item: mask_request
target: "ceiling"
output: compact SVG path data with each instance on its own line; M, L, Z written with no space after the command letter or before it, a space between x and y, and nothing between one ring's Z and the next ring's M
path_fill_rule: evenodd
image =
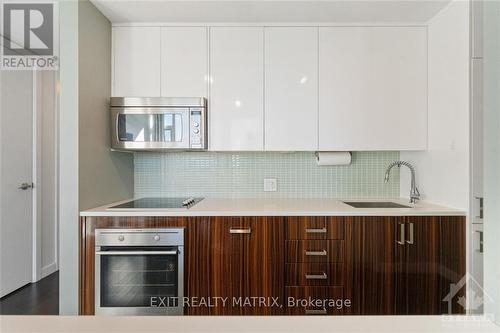
M397 23L425 23L439 12L450 0L289 0L195 0L143 0L139 1L129 0L93 0L94 5L113 23L140 22L154 22L239 23L252 22L250 23L269 22L282 23L286 22L311 23L321 22L326 23Z

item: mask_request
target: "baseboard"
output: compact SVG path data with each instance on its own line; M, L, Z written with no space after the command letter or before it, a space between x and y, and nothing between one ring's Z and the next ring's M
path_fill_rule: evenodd
M47 276L57 271L58 269L57 263L54 262L44 267L42 267L41 272L41 279L42 279Z

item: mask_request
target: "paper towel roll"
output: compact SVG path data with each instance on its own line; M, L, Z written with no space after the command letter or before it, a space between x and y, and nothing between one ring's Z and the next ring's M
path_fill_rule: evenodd
M317 151L316 156L317 165L322 166L350 165L351 161L351 153L349 152L318 152Z

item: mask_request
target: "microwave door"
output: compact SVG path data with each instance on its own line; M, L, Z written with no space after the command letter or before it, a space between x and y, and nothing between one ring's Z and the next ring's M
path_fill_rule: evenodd
M123 149L142 150L169 149L189 149L189 109L185 108L170 108L166 109L152 108L136 108L134 109L122 109L114 112L114 121L116 125L116 136L113 141L113 148Z

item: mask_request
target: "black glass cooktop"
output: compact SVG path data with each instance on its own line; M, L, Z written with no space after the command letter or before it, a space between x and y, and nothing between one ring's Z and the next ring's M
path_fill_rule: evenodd
M182 198L162 197L153 197L151 198L143 198L126 202L121 204L109 207L108 209L180 209L184 208L187 209L193 206L202 200L204 198L181 197Z

